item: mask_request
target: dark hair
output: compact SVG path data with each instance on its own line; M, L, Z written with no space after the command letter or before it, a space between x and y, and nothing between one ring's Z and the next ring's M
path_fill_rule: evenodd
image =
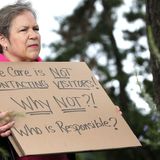
M9 38L10 27L13 19L25 11L29 11L33 14L35 18L37 17L35 11L33 10L30 2L25 2L21 0L18 0L17 2L11 5L8 5L4 7L1 9L0 10L0 34L4 35L7 38ZM3 50L1 44L0 47L0 53L3 53Z

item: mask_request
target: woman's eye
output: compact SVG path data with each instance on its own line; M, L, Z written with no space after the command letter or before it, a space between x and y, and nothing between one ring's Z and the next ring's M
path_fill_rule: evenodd
M27 30L28 29L22 29L19 31L23 32Z
M39 28L34 28L35 31L39 31Z

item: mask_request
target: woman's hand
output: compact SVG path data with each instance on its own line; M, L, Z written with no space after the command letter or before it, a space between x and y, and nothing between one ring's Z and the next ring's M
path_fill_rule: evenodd
M121 111L119 106L116 106L116 112L117 112L121 115L122 115L122 111Z
M14 117L10 116L10 112L0 112L0 137L6 137L10 135L11 134L11 130L10 130L13 126L15 122L14 123L13 118Z

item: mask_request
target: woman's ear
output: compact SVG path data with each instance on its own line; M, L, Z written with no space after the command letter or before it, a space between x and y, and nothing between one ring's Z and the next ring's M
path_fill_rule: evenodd
M6 47L7 45L7 41L5 40L7 40L5 36L4 35L0 33L0 44L2 47Z
M4 41L3 43L4 40L4 35L0 33L0 43L3 47L2 43L3 45Z
M5 36L4 35L0 33L0 41L4 40L5 38Z

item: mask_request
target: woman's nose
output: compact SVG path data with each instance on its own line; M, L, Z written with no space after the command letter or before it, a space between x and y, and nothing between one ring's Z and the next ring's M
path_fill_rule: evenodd
M34 30L30 30L29 33L29 38L32 39L37 39L39 37L39 33Z

